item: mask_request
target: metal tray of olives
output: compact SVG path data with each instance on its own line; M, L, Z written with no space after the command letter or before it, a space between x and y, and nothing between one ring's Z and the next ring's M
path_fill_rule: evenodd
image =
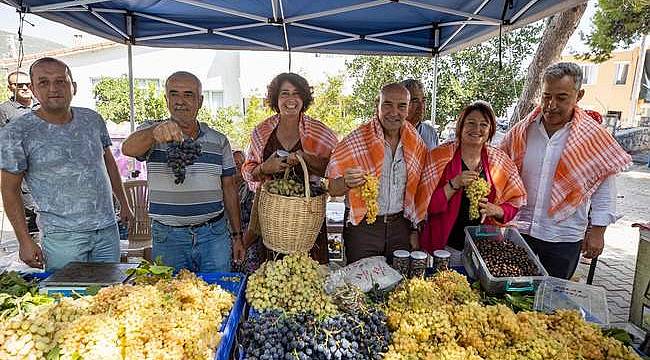
M532 292L536 290L540 283L548 277L548 273L544 268L538 258L515 227L499 227L491 225L481 225L479 226L469 226L465 228L466 239L462 257L464 265L469 277L479 280L484 291L489 294L502 294L508 292ZM524 249L529 258L537 268L539 275L533 276L501 277L492 276L484 260L478 250L477 243L481 241L490 240L502 240L508 240Z

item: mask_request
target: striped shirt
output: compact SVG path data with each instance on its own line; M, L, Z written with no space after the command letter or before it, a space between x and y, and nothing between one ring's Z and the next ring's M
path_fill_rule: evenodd
M196 140L201 146L201 156L191 165L186 168L186 177L184 182L178 185L174 183L175 178L171 168L167 164L167 143L155 144L150 151L137 160L147 160L149 199L149 214L152 219L166 225L173 226L188 226L202 223L222 213L224 209L221 177L234 175L236 170L229 142L225 135L211 128L206 123L200 123L199 134ZM140 126L139 130L153 126L160 122L149 121Z

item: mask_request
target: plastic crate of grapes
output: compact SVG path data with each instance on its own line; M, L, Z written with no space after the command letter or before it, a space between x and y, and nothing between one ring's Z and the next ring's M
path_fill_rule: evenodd
M222 334L221 340L215 354L215 360L226 360L230 359L239 323L241 319L245 303L245 293L246 275L239 273L216 272L218 273L198 273L196 274L209 284L215 284L232 293L236 296L235 302L226 321L223 322L220 330Z
M509 292L531 292L535 291L541 282L548 277L548 273L532 250L515 227L500 227L489 225L481 225L479 226L470 226L465 228L466 239L462 257L463 261L468 277L480 280L481 286L486 293L494 295ZM501 241L508 240L514 244L524 249L528 257L537 269L538 275L531 276L497 277L492 274L488 268L486 263L478 250L477 244L488 240L492 241L497 240Z
M595 286L573 282L558 278L553 277L549 277L540 284L535 297L534 310L550 313L558 309L570 309L577 310L586 321L605 327L609 326L608 310L608 306L606 298L606 291L602 288Z
M198 276L208 283L217 285L236 296L235 301L231 310L226 319L222 322L220 330L222 334L221 340L215 354L215 360L226 360L230 359L239 323L241 319L245 303L245 292L246 276L240 273L218 272L212 273L197 273ZM23 275L27 279L35 279L38 281L45 279L52 274L48 272L43 272Z

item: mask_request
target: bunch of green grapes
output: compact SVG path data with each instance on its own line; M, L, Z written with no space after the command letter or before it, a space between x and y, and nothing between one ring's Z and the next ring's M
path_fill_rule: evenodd
M379 211L378 197L379 193L379 182L377 177L372 175L364 175L365 182L360 188L360 194L366 205L367 212L366 217L366 221L369 225L376 221L376 217Z
M249 303L256 309L279 309L290 313L309 312L318 315L328 315L336 313L336 307L324 290L325 277L321 272L317 262L304 255L287 255L282 260L265 262L256 272L249 277L246 292L246 297Z
M265 185L270 193L284 196L293 197L305 197L305 191L304 184L298 182L292 179L287 180L283 179L276 180L271 180Z
M477 179L470 183L464 190L466 195L470 202L469 213L469 219L474 220L480 218L479 207L479 203L480 199L485 198L489 194L490 190L490 186L486 180L480 177Z

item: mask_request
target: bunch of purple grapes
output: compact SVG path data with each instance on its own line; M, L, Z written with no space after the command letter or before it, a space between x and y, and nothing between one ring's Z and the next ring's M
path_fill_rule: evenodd
M181 184L184 182L186 174L186 166L192 165L198 159L201 154L201 145L197 142L190 138L180 143L174 142L169 143L167 150L167 164L173 171L175 178L175 184Z

